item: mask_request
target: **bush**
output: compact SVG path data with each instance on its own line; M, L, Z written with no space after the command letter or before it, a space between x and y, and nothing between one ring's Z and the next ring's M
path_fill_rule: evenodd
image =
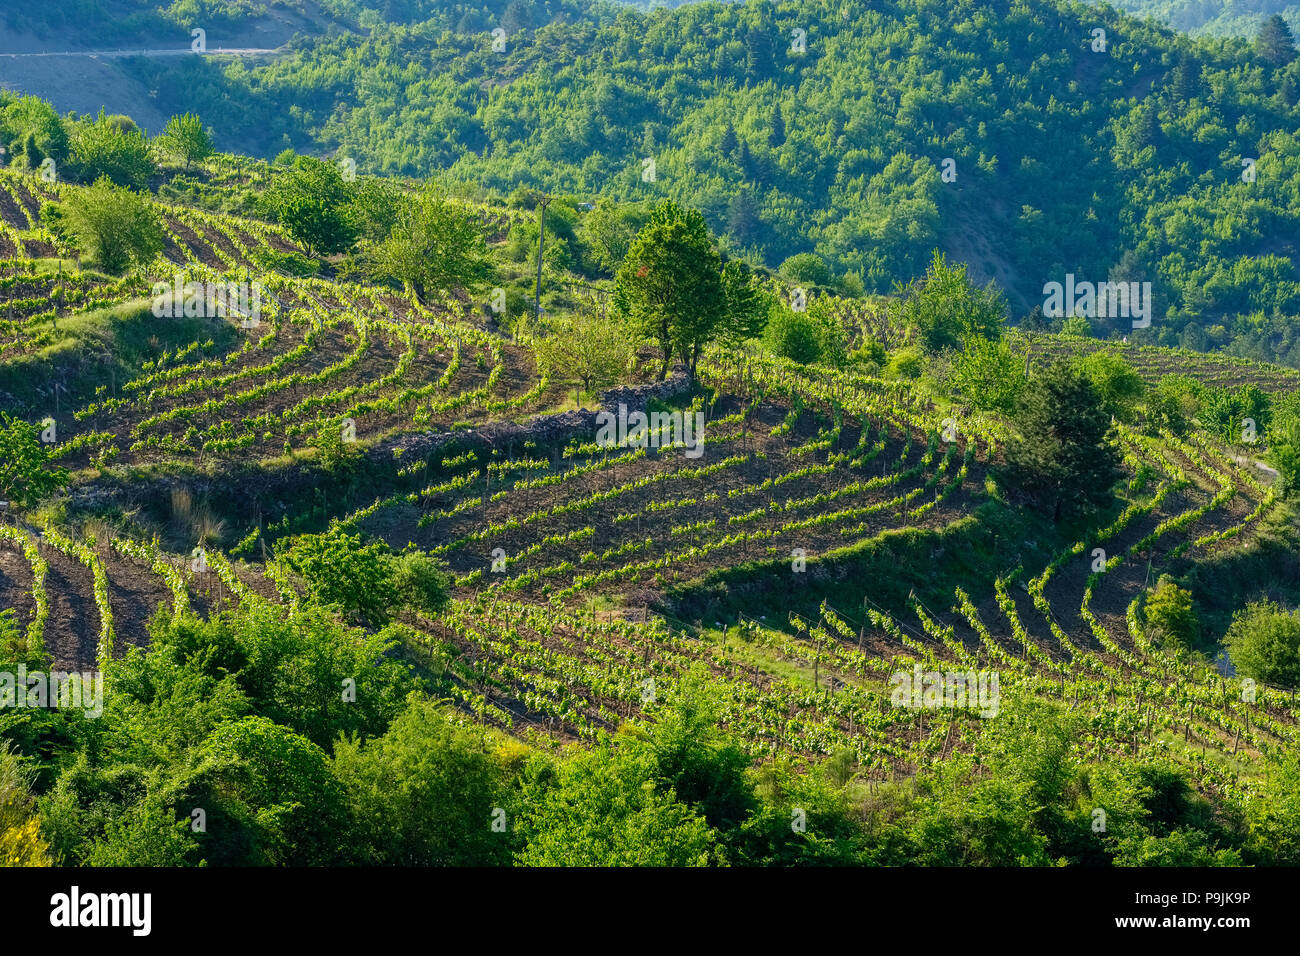
M801 364L806 364L819 361L822 356L821 330L818 322L807 312L797 312L781 306L772 309L765 332L765 340L768 348L775 354Z
M977 336L969 336L964 340L962 349L955 358L952 378L953 384L961 395L976 409L990 409L1008 412L1013 409L1027 382L1024 364L1020 357L1012 353L1008 345L1000 340L994 341Z
M312 597L321 602L335 605L371 624L384 623L388 618L389 612L399 601L388 546L382 542L363 544L360 535L350 536L336 528L321 534L299 536L291 539L281 557L284 563L302 576Z
M1088 318L1084 316L1071 316L1062 321L1061 334L1068 337L1085 338L1091 337L1092 328Z
M1193 607L1192 592L1178 586L1169 576L1165 575L1159 579L1156 587L1146 599L1144 617L1149 628L1161 639L1183 648L1190 648L1194 646L1199 635L1200 625Z
M0 412L0 499L13 501L19 505L31 505L67 485L69 474L65 468L49 468L49 445L41 441L41 430L35 425Z
M937 251L924 277L913 282L891 303L890 310L896 323L913 331L924 348L932 352L956 347L967 337L1000 338L1008 314L1005 299L992 283L982 288L976 287L967 276L966 267L950 265Z
M1287 610L1277 603L1264 601L1251 603L1235 614L1224 641L1231 660L1239 673L1258 681L1289 688L1300 687L1300 613Z
M1092 383L1102 399L1103 405L1109 413L1119 421L1133 422L1136 406L1146 390L1145 383L1132 366L1121 358L1108 352L1099 351L1079 359L1079 367Z
M1147 392L1145 404L1146 423L1148 431L1168 430L1177 435L1185 434L1191 422L1199 414L1200 403L1198 396L1200 389L1199 383L1185 376L1166 376Z
M393 580L399 599L404 606L431 616L441 611L449 599L452 585L452 577L445 567L427 554L420 552L407 552L393 559Z
M884 366L888 359L888 353L882 344L874 339L867 339L860 346L849 353L848 360L853 364L864 368L869 371L874 371Z
M49 848L41 834L40 823L30 794L31 772L23 765L21 756L10 748L9 742L0 740L0 866L50 866Z
M97 120L85 120L74 126L71 138L70 162L74 176L81 182L88 183L106 177L118 186L146 189L156 170L148 142L137 127L119 122L116 117L107 117L101 109Z
M149 263L163 248L162 230L157 217L145 199L128 188L114 185L107 177L101 177L90 187L72 191L67 200L58 207L59 228L107 272L119 274L125 271L132 262Z
M921 348L913 346L900 349L891 354L884 369L884 377L902 379L916 379L921 375L924 367L925 353Z
M369 865L468 866L510 863L510 833L494 831L490 825L494 807L505 802L501 772L490 756L483 752L480 734L458 724L437 702L413 700L383 736L366 742L342 741L335 747L334 774L342 781L356 826L355 839L348 841L360 863Z

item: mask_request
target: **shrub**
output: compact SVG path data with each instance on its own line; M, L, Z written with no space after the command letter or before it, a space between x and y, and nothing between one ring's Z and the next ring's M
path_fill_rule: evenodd
M1277 603L1264 601L1251 603L1235 614L1224 641L1231 660L1239 673L1259 681L1290 688L1300 687L1300 613L1289 611Z
M1163 640L1184 648L1191 648L1196 642L1200 628L1198 619L1193 607L1192 592L1178 586L1169 576L1165 575L1159 579L1156 587L1147 598L1144 610L1145 621L1150 629Z

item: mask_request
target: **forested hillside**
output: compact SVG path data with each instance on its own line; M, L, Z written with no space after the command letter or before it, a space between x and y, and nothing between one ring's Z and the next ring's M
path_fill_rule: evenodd
M1300 27L1300 6L1287 0L1121 0L1113 5L1137 16L1153 18L1176 29L1195 35L1233 36L1254 37L1262 18L1276 14L1282 16L1293 30Z
M692 4L673 11L557 8L513 0L506 8L479 11L412 3L391 23L357 13L370 27L309 39L269 62L139 59L130 65L166 112L198 111L221 144L270 157L285 147L347 155L365 172L422 176L437 170L490 196L524 185L628 201L672 197L699 207L728 250L774 267L795 253L814 252L827 261L832 286L882 292L919 274L935 246L969 264L975 277L997 279L1021 315L1043 302L1043 285L1070 274L1100 282L1109 277L1152 282L1157 322L1139 337L1197 348L1229 346L1252 357L1297 360L1291 317L1300 310L1296 267L1300 63L1273 61L1247 43L1196 42L1107 11L1077 5L897 2L846 16L841 4ZM504 52L494 52L491 29L505 29Z

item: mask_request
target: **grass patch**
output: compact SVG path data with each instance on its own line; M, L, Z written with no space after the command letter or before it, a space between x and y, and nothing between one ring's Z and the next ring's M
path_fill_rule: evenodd
M240 337L237 328L224 320L196 318L157 318L151 312L151 299L143 298L58 319L58 340L38 351L0 361L0 391L11 397L18 414L50 414L49 384L56 381L64 386L59 403L66 408L84 407L95 400L95 383L109 381L110 394L124 382L140 374L143 364L163 352L185 346L195 341L213 340L215 349L204 352L206 356L225 351Z

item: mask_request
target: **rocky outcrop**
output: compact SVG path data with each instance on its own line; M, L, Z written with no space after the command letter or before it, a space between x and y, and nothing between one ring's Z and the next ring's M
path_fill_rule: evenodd
M666 380L646 385L617 387L603 392L596 411L584 408L556 414L535 416L526 422L494 422L480 427L439 432L429 431L403 435L370 447L366 454L373 462L392 461L396 451L402 459L424 458L451 448L462 450L485 448L517 448L530 441L539 446L595 437L599 410L617 413L621 404L629 411L643 411L652 399L667 400L690 389L691 381L684 368L677 368Z

